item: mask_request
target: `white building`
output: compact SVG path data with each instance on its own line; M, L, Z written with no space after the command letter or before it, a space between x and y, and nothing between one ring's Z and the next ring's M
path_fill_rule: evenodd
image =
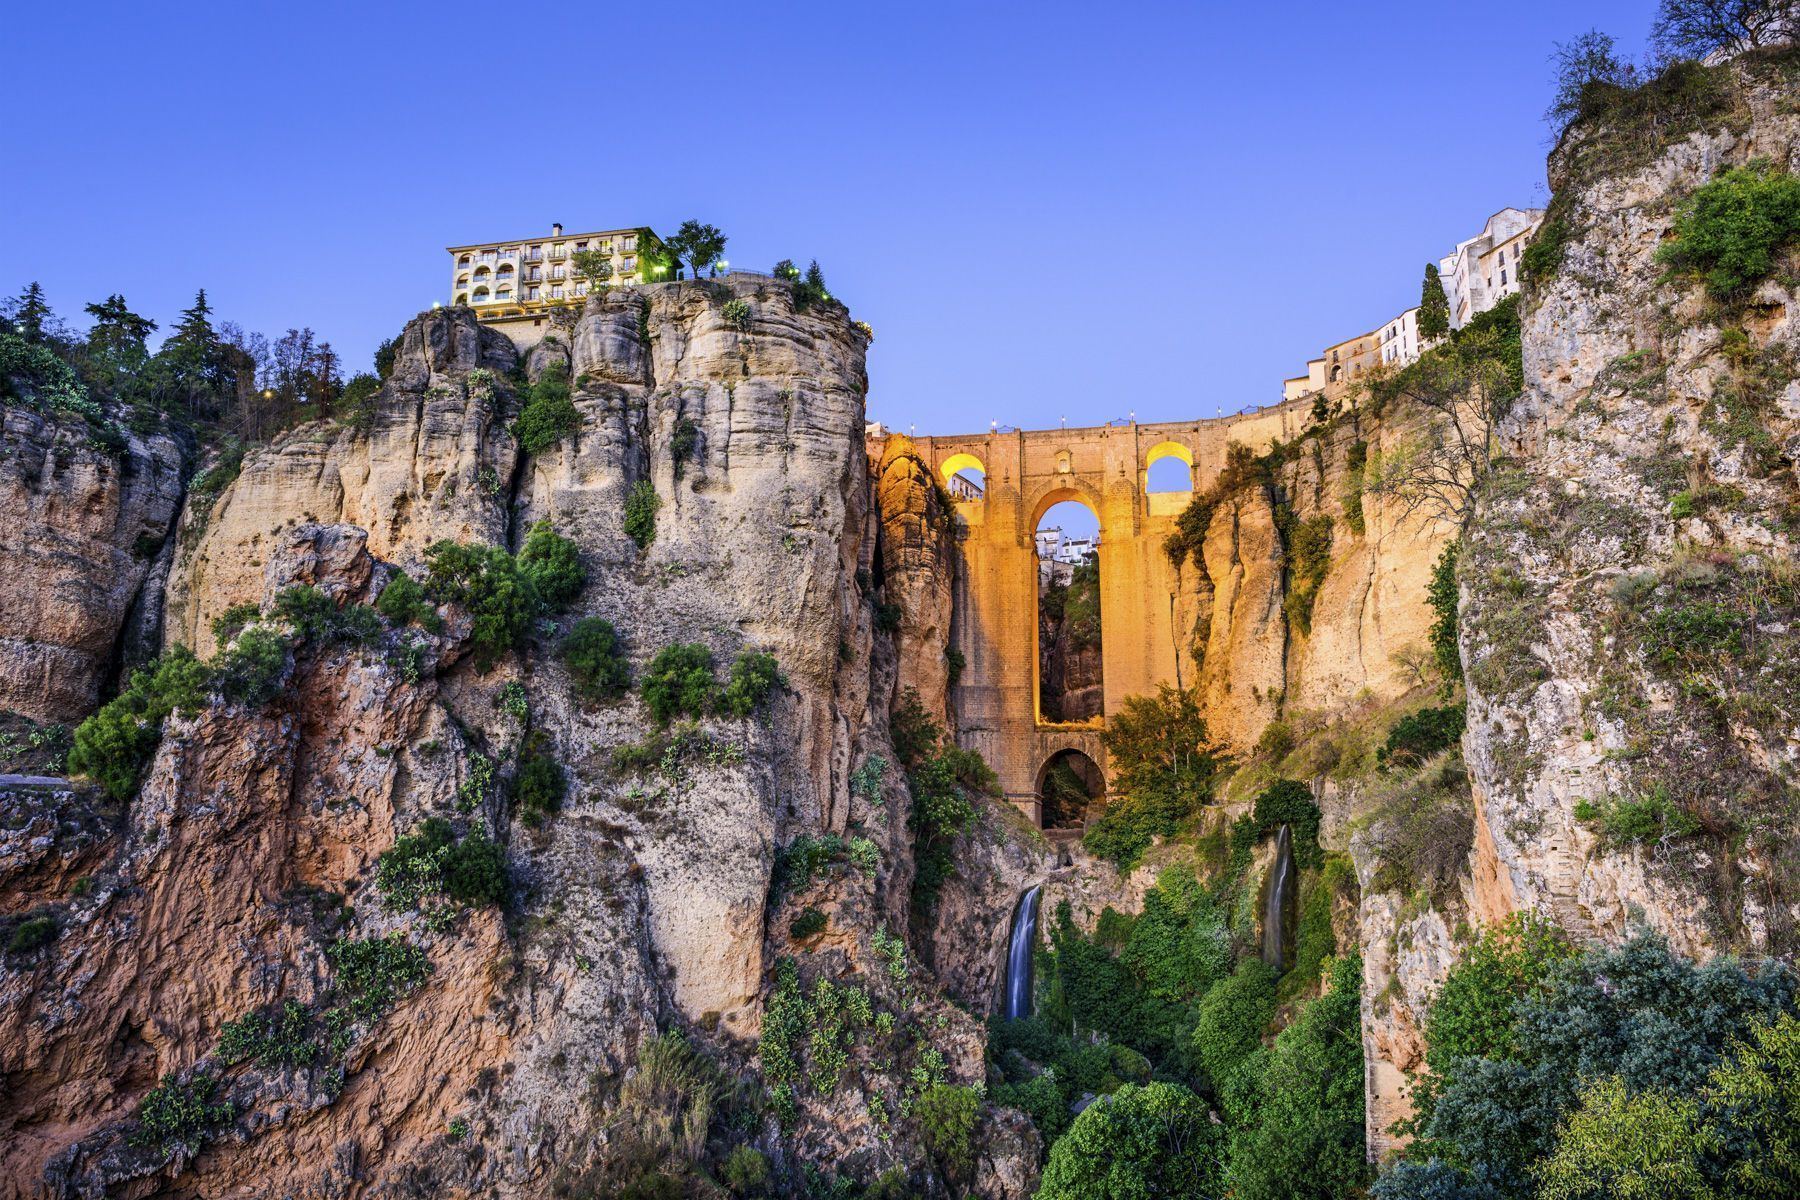
M1543 221L1544 210L1508 208L1491 215L1480 234L1459 244L1454 253L1440 260L1440 277L1449 303L1451 328L1460 329L1473 318L1519 290L1519 262L1525 248Z
M1054 560L1061 545L1062 535L1060 527L1048 527L1037 530L1035 537L1036 553L1040 560Z
M1422 349L1418 329L1417 317L1420 309L1416 306L1407 310L1383 326L1377 333L1380 346L1381 361L1384 366L1402 367L1416 360Z

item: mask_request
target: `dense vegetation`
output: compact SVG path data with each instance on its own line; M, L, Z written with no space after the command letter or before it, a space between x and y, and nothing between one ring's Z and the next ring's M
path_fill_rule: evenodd
M891 718L890 735L897 755L906 772L912 801L907 821L914 836L914 878L912 902L917 911L928 913L953 869L952 844L977 818L972 797L997 792L998 778L979 753L958 747L922 704L915 690L908 688Z
M1373 1194L1385 1200L1443 1197L1556 1200L1626 1196L1724 1197L1792 1195L1800 1173L1791 1133L1800 1095L1800 1037L1794 972L1778 961L1687 963L1647 932L1619 948L1573 951L1554 928L1533 917L1517 916L1484 934L1452 971L1429 1013L1427 1065L1406 1162L1381 1179Z
M1178 691L1165 685L1155 697L1129 697L1110 719L1102 737L1107 750L1113 790L1118 798L1090 825L1083 839L1088 849L1128 870L1157 836L1169 836L1184 829L1210 799L1211 788L1224 763L1211 744L1196 691Z

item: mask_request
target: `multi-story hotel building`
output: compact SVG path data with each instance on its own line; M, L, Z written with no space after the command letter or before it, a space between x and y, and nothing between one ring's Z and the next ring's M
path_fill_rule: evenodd
M574 254L595 250L609 257L613 273L605 286L630 286L668 276L669 262L661 240L647 227L565 235L561 223L553 224L550 236L448 247L452 262L452 304L472 306L481 320L505 324L512 339L535 341L528 331L543 324L547 309L581 302L590 290L590 282L576 276Z

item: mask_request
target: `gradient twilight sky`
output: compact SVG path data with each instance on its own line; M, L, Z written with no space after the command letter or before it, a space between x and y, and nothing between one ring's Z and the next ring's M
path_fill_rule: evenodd
M447 297L447 244L646 223L665 233L690 216L722 226L733 264L764 269L781 257L820 260L832 290L874 327L869 416L923 432L973 431L993 420L1030 427L1205 416L1279 398L1280 383L1327 343L1369 329L1417 301L1421 270L1504 205L1542 205L1551 44L1598 25L1636 53L1653 14L1653 0L1520 0L1498 7L1404 0L1375 4L584 4L342 3L15 3L3 26L11 113L0 126L7 295L36 278L66 320L112 291L166 326L204 285L219 317L271 335L309 324L356 368L413 313Z

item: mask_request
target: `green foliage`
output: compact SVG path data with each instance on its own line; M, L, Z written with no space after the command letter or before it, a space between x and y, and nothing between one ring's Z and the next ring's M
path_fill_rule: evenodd
M1556 43L1553 60L1556 64L1556 92L1545 117L1558 135L1578 120L1597 116L1609 106L1612 93L1632 88L1637 82L1637 73L1630 63L1616 54L1613 37L1597 30L1591 30L1564 43Z
M823 932L828 925L828 918L822 910L808 906L790 922L790 935L796 941L803 941Z
M624 506L623 530L642 551L654 541L656 533L656 514L661 504L653 483L646 478L634 484L628 493Z
M1356 877L1354 869L1345 858L1334 856L1326 859L1324 869L1315 875L1309 874L1303 877L1295 942L1295 963L1281 983L1284 997L1309 987L1319 981L1322 969L1327 960L1338 951L1332 920L1334 904L1341 893L1353 904L1356 897Z
M596 290L605 285L612 277L612 262L610 253L598 250L577 250L571 256L571 266L573 274L578 278L585 280Z
M312 584L288 587L275 597L273 615L288 624L302 639L322 647L347 644L365 646L378 639L381 626L374 609L362 604L339 604Z
M374 352L373 361L377 376L384 381L391 376L400 346L398 337L387 339L380 343Z
M296 1000L289 999L276 1009L264 1012L254 1012L223 1026L217 1052L224 1061L231 1064L251 1060L266 1068L307 1065L315 1061L324 1050L312 1033L312 1015L308 1007Z
M1178 691L1164 684L1156 697L1130 697L1112 717L1101 737L1108 753L1113 790L1119 797L1088 828L1083 841L1091 852L1116 861L1122 870L1129 870L1156 836L1170 836L1180 831L1206 802L1222 760L1211 744L1196 691Z
M247 625L260 619L262 615L260 606L252 602L245 602L230 606L212 621L211 629L215 640L220 646L229 643Z
M377 376L360 372L350 380L333 405L333 415L339 422L360 433L366 433L372 428L377 411L381 382Z
M1655 1091L1633 1096L1617 1076L1599 1079L1583 1090L1579 1104L1560 1131L1555 1153L1536 1167L1540 1200L1661 1200L1684 1197L1709 1200L1715 1195L1700 1165L1700 1107L1698 1099Z
M535 737L527 741L527 749L521 758L513 783L513 798L526 823L535 828L561 810L567 791L567 782L564 770L556 760L539 748L539 739Z
M561 612L575 601L586 581L586 571L580 560L579 550L573 541L556 533L546 517L533 524L517 556L517 566L535 594L534 617L538 611Z
M1417 320L1418 330L1421 340L1427 341L1447 335L1450 328L1450 313L1448 297L1442 285L1438 265L1429 262L1425 267L1421 291L1421 299Z
M1290 624L1304 634L1310 633L1313 603L1329 569L1332 540L1332 518L1324 514L1305 519L1299 518L1290 505L1282 504L1276 508L1276 526L1282 540L1288 561L1288 581L1283 603L1284 612Z
M720 711L735 717L744 718L750 716L776 687L784 683L774 656L763 652L749 651L740 655L731 667L726 685L717 702Z
M347 1000L349 1012L356 1019L369 1024L379 1019L404 997L423 984L433 968L422 948L408 941L403 934L395 933L382 937L358 940L340 939L329 947L327 954L335 970L335 985Z
M458 903L479 908L503 903L509 887L504 851L479 828L458 841L449 822L434 816L422 823L417 832L398 839L377 861L376 885L386 908L397 912L413 910L430 897L441 894Z
M1762 160L1726 171L1696 190L1681 207L1672 229L1673 237L1657 250L1657 261L1668 265L1675 273L1696 275L1703 280L1710 295L1723 302L1739 299L1773 271L1782 252L1800 241L1800 180Z
M1459 704L1437 708L1426 708L1404 715L1391 729L1384 745L1378 751L1378 763L1399 767L1415 767L1431 756L1458 743L1464 731L1466 720L1466 705Z
M966 1173L973 1164L973 1134L979 1119L981 1100L975 1089L946 1084L938 1084L924 1091L917 1101L912 1112L919 1123L922 1142L929 1153L951 1173Z
M1446 1076L1456 1061L1468 1057L1511 1058L1515 1051L1513 1006L1518 1000L1536 992L1558 965L1574 957L1574 951L1555 923L1528 910L1514 913L1498 925L1488 927L1463 954L1432 1001L1426 1021L1427 1065L1436 1075Z
M522 682L513 679L504 685L496 699L496 705L508 716L522 726L528 726L530 722L530 705L529 696Z
M1527 1193L1532 1175L1544 1171L1582 1102L1584 1087L1615 1077L1624 1090L1596 1093L1594 1114L1612 1113L1617 1127L1608 1135L1602 1119L1579 1121L1568 1157L1553 1170L1577 1196L1593 1173L1627 1175L1641 1165L1641 1139L1664 1115L1615 1100L1660 1091L1674 1098L1706 1098L1739 1046L1760 1027L1795 1015L1795 979L1791 968L1774 960L1752 965L1721 958L1699 967L1675 957L1663 940L1645 933L1616 950L1594 948L1552 966L1502 1013L1464 984L1464 1006L1482 1019L1468 1023L1462 1045L1438 1043L1445 1027L1436 1005L1426 1033L1432 1076L1422 1091L1413 1158L1439 1160L1510 1195ZM1701 1163L1711 1186L1718 1187L1731 1160L1729 1155ZM1503 997L1520 985L1500 971ZM1750 1090L1764 1092L1770 1081L1765 1074ZM1761 1141L1754 1129L1747 1129L1746 1141Z
M727 243L727 237L715 226L687 219L679 227L676 233L667 239L666 247L678 262L684 260L689 264L695 279L699 279L703 270L720 259Z
M811 261L803 276L791 262L784 260L776 269L777 276L791 280L794 308L798 311L805 311L815 306L831 302L832 298L826 286L822 272L816 260Z
M1643 845L1662 845L1672 840L1699 834L1703 827L1700 821L1674 800L1665 784L1657 783L1648 794L1635 797L1608 796L1597 803L1585 799L1577 802L1574 815L1579 819L1597 824L1605 841L1616 846Z
M719 688L713 674L712 652L704 645L697 643L677 643L661 649L650 663L640 682L640 695L651 715L659 724L666 725L676 717L701 718L713 707Z
M176 1074L163 1075L160 1085L149 1092L139 1105L135 1115L136 1124L126 1139L131 1146L156 1151L166 1159L179 1152L191 1156L235 1116L233 1106L227 1102L213 1103L212 1098L217 1088L217 1080L209 1075L196 1074L184 1085Z
M1453 543L1446 546L1434 566L1427 591L1427 602L1435 615L1429 631L1430 646L1447 691L1464 678L1458 641L1459 590L1456 576L1457 546Z
M1153 1083L1143 1087L1128 1085L1086 1107L1052 1149L1037 1196L1039 1200L1153 1200L1160 1197L1217 1196L1221 1189L1220 1155L1223 1132L1211 1122L1205 1106L1190 1090L1172 1083Z
M908 766L908 783L912 804L907 822L914 833L915 875L911 900L920 912L929 912L954 866L951 852L954 841L974 823L977 814L970 795L992 793L997 789L998 778L978 753L950 744L941 726L922 706L915 690L908 688L891 719L890 733L900 760Z
M890 715L890 739L900 763L909 770L917 766L936 749L943 731L924 707L915 688L907 687Z
M619 636L610 622L598 617L586 617L577 621L560 644L560 653L578 694L587 700L601 702L615 700L626 694L630 685L629 665Z
M243 630L225 652L215 658L211 670L211 683L228 702L251 708L262 707L282 693L282 682L288 667L288 643L276 630L258 626Z
M994 1105L1019 1109L1032 1119L1046 1145L1053 1143L1068 1126L1072 1118L1065 1100L1053 1077L1040 1073L1018 1083L1002 1083L992 1088L990 1097Z
M878 632L893 634L900 630L904 615L904 610L898 603L885 602L875 605L874 626Z
M139 776L155 752L165 719L173 712L194 713L203 707L211 673L184 647L176 645L155 662L133 672L125 690L77 727L67 765L71 773L96 780L116 800L128 800L136 791Z
M1534 286L1538 286L1552 278L1561 267L1568 243L1573 235L1568 223L1559 217L1544 220L1520 258L1519 275L1522 280Z
M54 942L60 930L53 916L41 915L23 919L12 927L6 948L8 954L25 955L30 954Z
M1257 795L1254 803L1253 816L1259 837L1268 836L1278 831L1282 824L1290 825L1293 851L1296 864L1303 868L1316 868L1323 865L1324 859L1317 837L1320 820L1320 812L1309 788L1303 783L1285 779L1277 781Z
M687 463L694 458L700 439L700 429L697 423L690 418L683 416L677 420L670 442L670 451L674 476L679 481L683 476Z
M1231 975L1207 990L1199 1005L1191 1043L1227 1118L1235 1124L1243 1119L1243 1098L1254 1091L1244 1083L1253 1083L1261 1071L1262 1035L1276 1015L1276 972L1256 957L1246 957Z
M737 298L728 301L722 306L721 315L727 326L740 333L748 332L751 324L752 310L747 301Z
M568 366L561 362L552 362L546 366L527 392L526 402L513 426L513 432L525 454L538 454L558 444L581 429L581 417L572 400Z
M1278 1037L1264 1067L1250 1118L1232 1130L1226 1183L1234 1200L1285 1200L1301 1196L1329 1200L1357 1193L1371 1174L1365 1157L1363 1070L1360 1013L1361 961L1353 954L1335 963L1326 993L1310 1003Z
M737 1145L727 1156L722 1165L722 1175L726 1184L734 1194L741 1197L754 1195L760 1192L769 1179L770 1169L768 1160L760 1151L748 1145Z
M443 540L433 544L426 551L428 571L423 587L428 597L438 603L453 603L463 607L473 621L470 636L477 664L483 671L524 640L537 611L537 598L529 579L521 572L513 557L500 547Z

